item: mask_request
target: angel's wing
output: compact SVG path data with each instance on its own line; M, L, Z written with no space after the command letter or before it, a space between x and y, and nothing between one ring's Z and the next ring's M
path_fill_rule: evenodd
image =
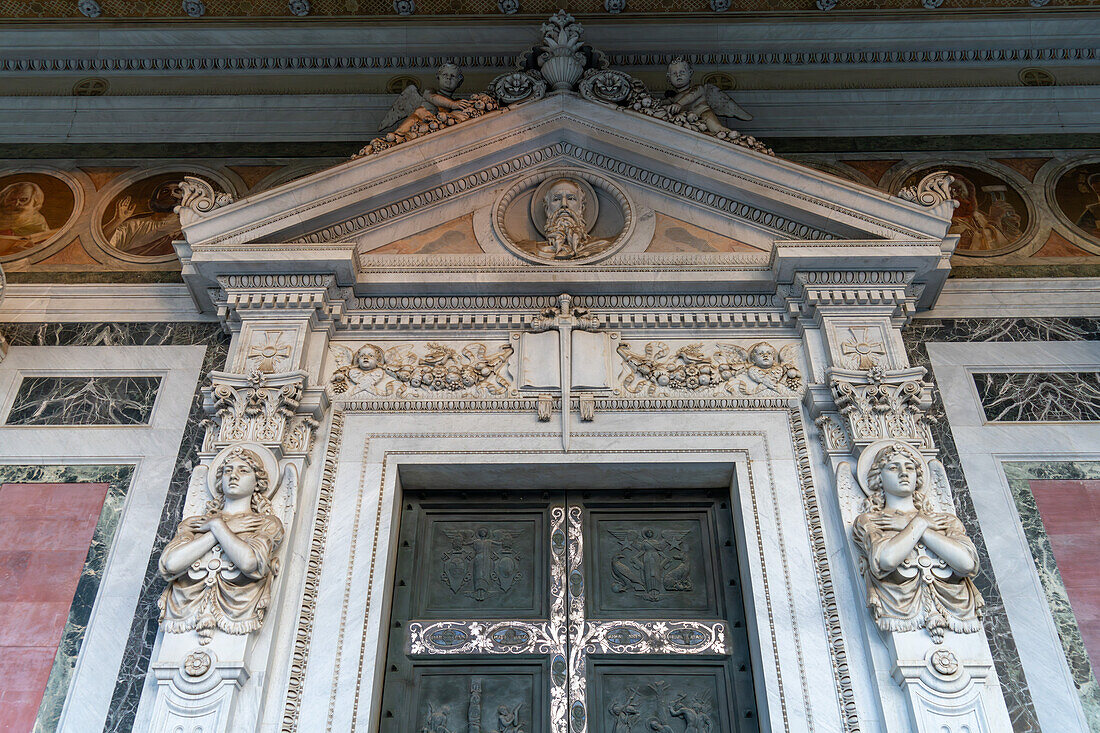
M843 461L838 464L836 471L836 485L839 502L845 522L852 522L860 512L864 499L864 493L853 474L853 467L849 461Z
M451 541L454 548L456 549L465 545L473 538L473 532L470 530L450 530L442 529L444 535Z
M409 344L402 344L386 350L385 355L385 362L387 367L401 365L414 364L418 361L413 346Z
M608 534L625 545L632 545L636 542L639 535L638 531L634 530L626 530L620 531L608 530Z
M931 486L937 501L939 511L950 512L955 512L951 487L945 467L939 459L930 459L928 463Z
M798 350L798 344L790 344L780 349L779 354L780 363L787 366L797 366L796 357Z
M748 351L737 345L729 343L718 343L715 347L718 352L727 357L731 363L743 363L748 361Z
M390 110L380 124L378 129L383 130L407 118L419 107L424 105L425 101L418 88L413 84L409 84L402 93L398 96Z
M681 544L683 540L690 532L687 530L680 531L670 530L666 530L661 533L662 538L672 546L677 547Z
M752 119L752 115L747 112L725 93L712 84L705 84L704 89L707 103L714 112L720 116L731 117L747 121Z
M343 367L352 364L353 352L348 348L339 344L332 344L330 347L337 367Z

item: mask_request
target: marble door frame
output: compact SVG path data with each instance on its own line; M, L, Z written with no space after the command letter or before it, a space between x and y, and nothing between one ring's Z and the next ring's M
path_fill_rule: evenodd
M421 489L447 479L445 488L525 486L609 488L730 485L762 730L843 730L842 711L855 696L838 615L862 613L862 609L824 602L822 594L833 592L820 514L809 470L808 451L798 409L769 407L691 412L626 410L596 414L595 422L576 433L570 453L562 452L560 434L527 412L431 413L341 410L337 405L332 440L339 440L339 448L330 452L317 504L327 513L325 523L313 522L313 536L299 540L311 568L320 561L319 585L304 596L289 597L282 617L297 620L297 629L281 628L277 636L300 665L288 675L288 706L265 710L265 721L279 721L282 730L369 731L379 710L389 608L388 584L393 571L395 534L402 487Z

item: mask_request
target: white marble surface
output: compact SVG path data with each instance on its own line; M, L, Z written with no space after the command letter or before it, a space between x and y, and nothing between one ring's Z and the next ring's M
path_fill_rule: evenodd
M102 728L115 685L114 670L118 669L130 630L135 606L175 463L206 346L51 347L12 347L0 366L0 414L6 414L22 374L47 375L155 375L163 377L149 426L0 426L0 462L23 464L135 464L136 468L120 524L110 548L89 625L84 638L58 729L59 733L85 733Z
M971 374L978 371L1093 370L1100 368L1100 342L1027 342L1021 343L929 343L927 347L973 502L982 527L998 529L984 533L997 583L1001 592L1037 714L1045 731L1087 731L1087 725L1048 606L1001 463L1012 461L1065 460L1100 460L1100 425L1093 423L1046 423L988 424L985 418Z
M665 466L675 463L684 485L736 474L733 493L745 582L751 590L747 601L762 723L767 730L841 731L833 674L785 411L708 412L705 423L686 413L598 413L593 424L574 423L573 451L563 455L556 427L538 423L533 413L466 414L383 414L347 413L335 493L298 730L369 730L379 702L384 626L388 625L387 587L393 573L393 538L404 476L419 487L449 473L480 476L482 486L516 486L528 471L556 485L631 486L646 474L646 465ZM264 721L273 724L279 711L269 710ZM848 607L842 613L859 615L863 609ZM834 563L834 582L845 571ZM284 606L284 616L296 616L295 610Z
M0 305L0 322L48 322L215 321L215 315L200 313L184 284L23 284L7 284L4 290L5 297Z

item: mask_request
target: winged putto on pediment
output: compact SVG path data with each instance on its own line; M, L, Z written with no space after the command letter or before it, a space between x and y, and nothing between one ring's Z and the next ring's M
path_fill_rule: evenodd
M517 57L515 69L493 79L486 90L464 98L456 95L463 78L460 68L449 62L438 67L436 88L423 90L411 84L401 93L380 125L380 130L392 129L383 136L374 139L354 157L374 154L408 141L495 111L505 112L517 105L543 98L548 94L575 93L586 99L653 117L677 126L704 133L737 145L771 155L771 149L751 136L741 134L725 125L719 117L753 118L725 93L711 84L692 84L693 68L685 58L677 57L669 63L667 73L669 89L662 94L652 94L643 82L621 71L611 69L605 54L584 43L584 28L562 9L541 26L541 43Z

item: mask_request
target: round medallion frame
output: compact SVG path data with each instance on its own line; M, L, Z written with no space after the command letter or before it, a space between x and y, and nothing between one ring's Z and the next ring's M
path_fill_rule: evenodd
M634 231L636 220L633 207L624 190L613 181L585 170L573 168L552 168L526 176L509 187L494 204L492 215L493 230L497 238L509 252L528 262L551 267L563 267L593 264L606 260L621 251ZM558 260L538 256L521 248L508 234L505 224L505 219L510 207L517 197L531 190L534 206L534 196L559 179L571 179L580 183L594 202L599 201L596 197L600 191L618 204L623 218L623 228L605 250L588 257ZM595 225L598 217L598 210L589 225L587 216L585 217L590 232ZM542 227L537 224L538 218L532 216L532 222L541 233Z

